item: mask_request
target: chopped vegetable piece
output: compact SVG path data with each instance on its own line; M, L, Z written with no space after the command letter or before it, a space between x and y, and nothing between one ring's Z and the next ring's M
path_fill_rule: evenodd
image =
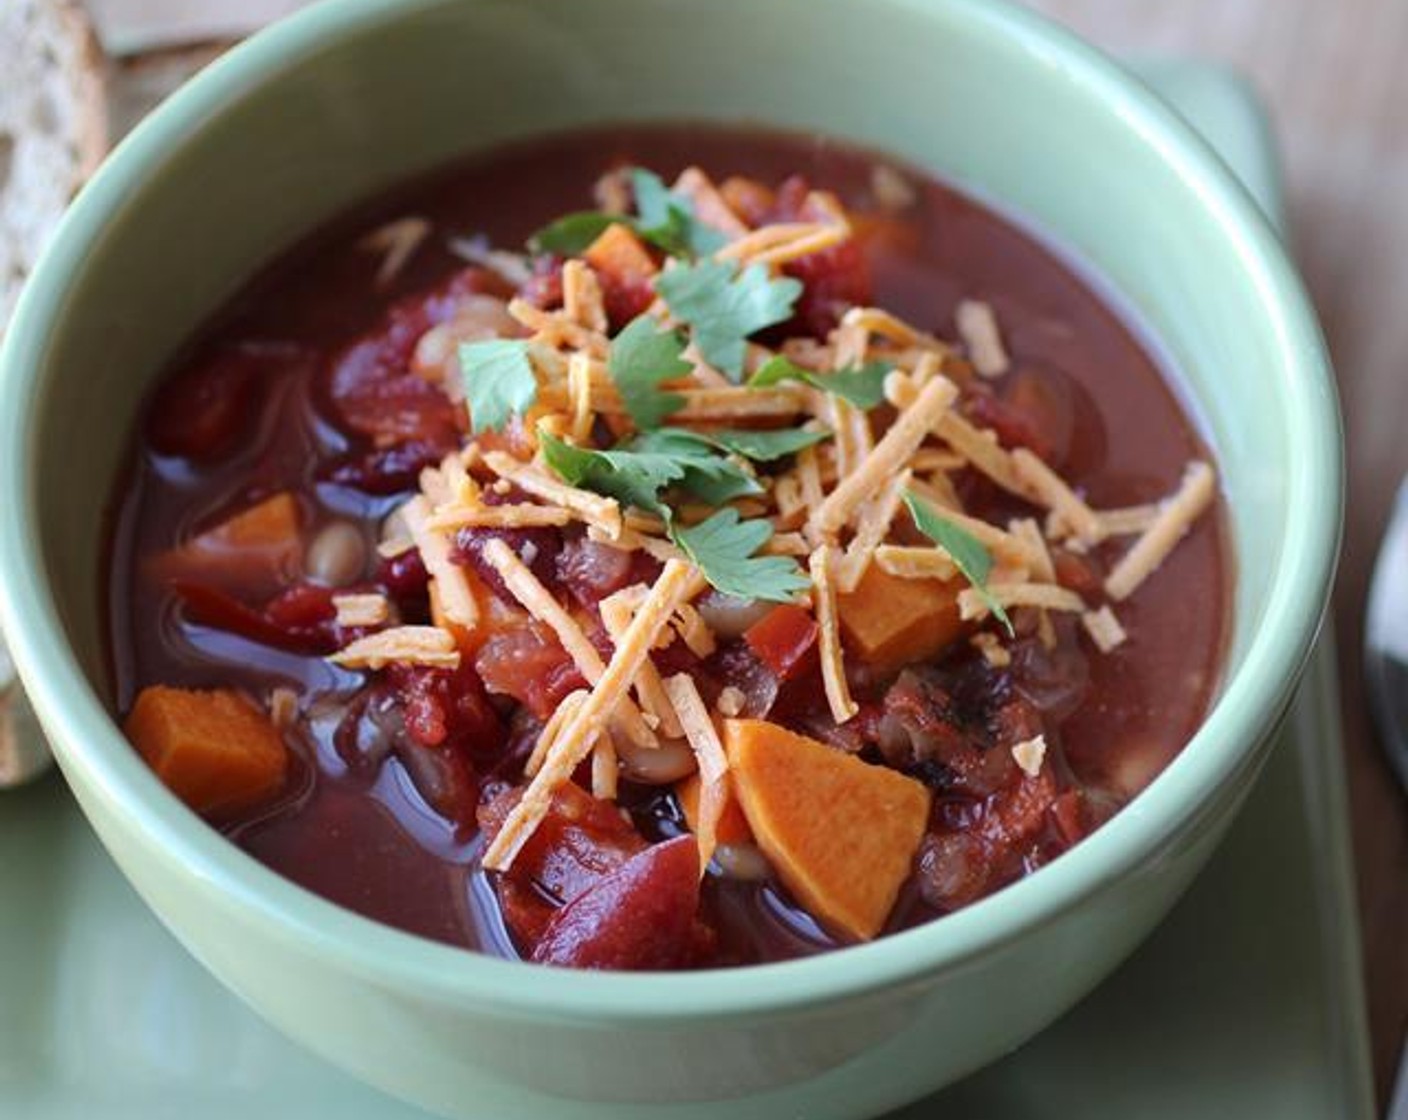
M840 624L848 651L881 674L915 661L934 657L963 635L965 628L957 606L958 588L956 582L945 583L937 580L912 580L889 574L877 565L870 565L853 592L837 596Z
M848 937L866 941L880 932L908 875L928 821L931 794L922 784L885 767L877 766L762 720L726 720L723 734L736 793L759 846L793 895L817 919Z
M276 795L284 785L288 769L288 749L272 722L239 692L229 689L196 691L158 685L142 689L124 725L125 733L161 780L192 809L208 816L248 809Z
M687 967L699 954L700 942L696 921L699 897L699 851L693 836L683 836L649 847L582 893L553 916L532 954L534 962L589 969L658 970Z
M641 315L655 300L652 281L659 271L650 253L626 225L616 221L606 226L581 255L596 273L601 284L609 320L616 325L632 320Z
M744 633L744 640L763 664L780 680L789 680L806 667L815 651L820 627L809 613L796 605L788 603L777 606Z
M715 828L715 840L718 845L754 843L753 835L739 802L730 789ZM687 823L692 831L697 831L698 827L700 798L703 787L702 777L696 772L682 780L675 786L675 793Z
M149 569L156 579L196 581L253 598L268 595L298 578L303 564L304 546L300 530L300 513L297 500L288 492L280 492L245 509L181 545L154 558Z
M708 260L678 266L658 276L654 285L675 316L691 325L694 340L705 360L738 381L741 377L748 337L760 329L787 320L802 289L800 282L790 278L771 278L763 265L751 265L739 271L732 262Z

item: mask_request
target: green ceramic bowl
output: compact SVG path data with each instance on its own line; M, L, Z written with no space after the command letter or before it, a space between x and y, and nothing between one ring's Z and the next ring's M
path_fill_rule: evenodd
M128 139L77 202L25 296L5 343L0 418L0 603L15 657L72 788L107 848L159 917L208 968L282 1030L363 1079L435 1110L466 1117L835 1117L871 1114L922 1095L1012 1048L1076 1002L1148 933L1204 863L1248 789L1317 628L1332 570L1340 520L1341 454L1334 389L1312 310L1269 226L1210 151L1142 87L1095 52L1025 12L978 0L330 0L252 40L215 64ZM101 579L109 490L141 395L179 343L265 259L342 207L466 149L571 124L647 117L752 121L816 130L890 150L1004 204L1085 260L1145 323L1176 365L1223 466L1241 572L1230 670L1220 699L1194 742L1134 804L1068 856L992 898L929 926L808 961L691 975L578 975L478 956L412 937L343 911L272 874L207 828L163 789L122 738L106 702Z

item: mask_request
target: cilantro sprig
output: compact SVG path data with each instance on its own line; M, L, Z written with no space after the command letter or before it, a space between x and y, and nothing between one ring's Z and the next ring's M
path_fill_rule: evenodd
M807 446L826 433L712 433L710 437L683 429L664 428L644 433L623 448L604 451L576 447L547 433L540 433L540 446L548 466L569 484L592 490L661 517L672 540L697 565L710 584L723 592L745 598L785 602L808 583L793 557L754 556L775 531L771 523L762 519L741 520L737 510L727 506L693 527L680 527L664 493L674 488L713 506L763 490L755 477L725 451L734 451L756 435L785 437L754 448L772 456L786 453L777 449L804 436Z
M678 378L691 371L692 365L681 357L686 342L679 331L662 328L650 315L641 315L629 323L611 342L608 359L608 370L619 391L622 401L637 427L643 430L657 427L664 419L684 404L684 397L659 389L662 382Z
M893 367L884 362L874 361L829 373L820 373L798 366L781 354L771 358L752 375L748 382L750 388L764 388L788 381L796 381L833 394L864 410L873 409L884 400L884 382Z
M793 557L755 555L773 534L773 524L763 519L743 520L734 508L720 510L693 527L676 529L671 533L675 543L696 565L711 585L723 593L745 599L786 602L810 585Z
M674 317L690 326L694 341L704 359L737 382L741 380L748 336L762 329L785 321L792 316L794 304L804 290L801 281L791 277L772 277L760 263L741 269L732 261L702 260L689 264L679 264L661 273L655 280L655 289L664 299Z
M474 434L489 430L501 430L514 413L524 414L536 400L538 385L529 357L529 343L525 340L494 339L461 344L458 350L458 361Z
M576 256L584 252L608 226L618 223L625 225L640 237L672 256L686 257L711 254L725 242L723 235L699 220L689 199L668 189L659 176L643 168L631 168L629 172L637 211L635 215L611 214L599 211L577 211L559 217L530 236L527 246L534 252Z
M904 501L917 528L945 551L968 582L980 595L993 615L1002 623L1010 635L1016 634L1005 610L991 593L986 584L994 563L986 548L968 531L937 513L932 507L911 491L905 491Z

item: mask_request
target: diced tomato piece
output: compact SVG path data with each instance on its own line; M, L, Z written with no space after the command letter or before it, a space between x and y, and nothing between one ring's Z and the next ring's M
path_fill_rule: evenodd
M699 900L699 848L693 836L682 836L646 849L562 908L548 924L532 954L535 962L577 968L623 970L661 970L685 967L697 961L700 947L695 925Z
M477 654L474 665L489 692L508 695L523 704L539 719L547 719L569 693L587 686L576 666L549 629L541 623L531 620L491 636Z
M333 589L321 585L297 584L290 586L257 611L220 589L190 581L176 580L171 585L184 604L187 617L197 624L235 634L263 645L310 654L329 654L366 630L339 626L336 621L336 609L332 603Z
M626 226L618 223L607 227L582 255L595 271L602 289L603 301L611 327L619 329L646 310L655 300L653 280L659 269L650 252L637 236Z
M183 602L187 617L196 624L232 633L260 644L307 653L328 653L333 647L320 627L307 630L280 626L262 613L247 606L225 592L209 586L178 580L171 585Z
M241 437L253 429L258 417L261 393L261 371L269 362L269 356L247 348L221 349L177 377L164 382L153 400L146 427L151 445L159 454L176 455L203 462L216 459L234 449Z
M783 336L801 333L823 339L839 322L841 317L849 307L873 303L873 288L868 261L859 239L851 238L832 248L798 258L783 266L783 272L803 282L804 290L795 307L794 317L780 332ZM830 215L816 207L810 197L810 186L803 178L793 176L778 188L772 221L817 221L829 219Z
M744 640L753 652L779 680L788 681L801 670L809 659L814 659L819 627L808 612L793 604L780 604L744 632Z
M418 742L428 747L455 746L478 756L492 755L502 749L505 738L505 727L490 702L482 682L471 664L464 663L454 670L395 664L389 667L390 678L399 695L408 732Z

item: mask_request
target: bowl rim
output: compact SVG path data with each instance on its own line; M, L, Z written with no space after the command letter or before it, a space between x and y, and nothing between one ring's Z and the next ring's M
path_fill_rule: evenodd
M84 792L137 834L146 858L165 862L188 890L201 890L276 938L362 978L428 999L517 1015L595 1022L660 1022L775 1012L874 993L952 969L1046 924L1111 885L1200 817L1222 787L1259 762L1259 748L1290 696L1318 629L1335 565L1342 513L1342 457L1339 411L1328 358L1309 299L1267 218L1204 141L1165 103L1101 52L1041 16L996 0L944 0L944 19L966 21L984 34L1019 41L1034 65L1053 67L1122 118L1172 173L1192 186L1261 294L1266 328L1282 355L1273 372L1286 404L1293 455L1287 469L1288 532L1281 564L1271 577L1263 624L1195 737L1135 803L1057 862L962 911L871 943L796 961L690 973L602 974L526 965L431 941L364 918L291 883L230 843L169 795L129 746L69 648L45 573L37 538L31 417L42 404L44 388L35 375L88 251L125 198L161 171L206 119L340 37L444 4L446 0L323 0L266 29L220 58L144 121L123 141L76 200L22 296L0 354L0 615L19 671L66 773L82 772ZM933 14L931 0L887 0L893 7Z

